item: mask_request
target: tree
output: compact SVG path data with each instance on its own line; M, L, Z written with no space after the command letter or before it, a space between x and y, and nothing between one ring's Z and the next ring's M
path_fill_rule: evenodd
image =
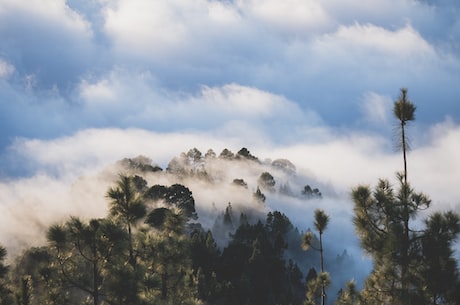
M20 285L19 290L15 295L15 303L18 305L30 305L32 301L32 293L31 280L31 276L22 276L20 281Z
M211 149L207 149L209 150L205 153L205 160L212 160L216 158L217 157L215 152Z
M9 268L5 265L4 261L5 261L7 254L7 249L0 245L0 304L3 305L9 304L11 301L11 292L9 288L5 279L8 273Z
M219 296L221 289L219 282L217 280L217 274L216 274L218 262L220 255L220 251L216 243L210 230L206 232L202 229L195 229L191 235L191 244L190 248L193 273L198 278L198 294L201 300L215 304Z
M420 257L419 252L420 232L409 227L408 219L414 219L418 211L427 208L430 203L429 198L421 193L417 193L405 182L403 176L398 176L400 188L396 193L388 180L381 179L373 192L366 186L359 186L352 191L352 195L355 205L354 209L355 215L353 220L363 249L374 259L374 268L367 280L364 291L366 298L372 299L377 302L389 302L393 304L412 304L421 294L422 288L418 282L417 276Z
M253 197L254 201L260 204L263 204L265 202L266 198L266 197L261 191L258 185L256 192L254 194L253 192Z
M261 188L265 189L271 192L274 192L274 187L276 183L274 177L268 172L263 172L260 176L258 180L258 184L259 184Z
M327 227L329 221L329 217L324 211L320 209L315 209L315 218L314 225L319 234L319 246L315 247L312 242L314 239L314 234L310 231L304 234L302 244L303 249L306 250L312 248L320 252L320 273L317 279L321 285L321 304L325 305L326 293L325 289L329 284L330 280L328 274L324 270L323 244L322 240L322 236ZM316 283L312 283L310 289L318 286ZM307 300L308 298L308 292L307 294Z
M52 248L56 253L55 258L62 285L78 289L79 290L90 297L94 305L101 304L103 297L108 294L105 290L105 282L107 271L111 265L117 265L120 263L116 258L123 256L124 240L126 240L126 233L111 221L103 219L93 219L86 223L75 217L71 217L71 219L63 225L54 225L49 228L47 232L47 238Z
M235 156L231 151L226 148L220 153L219 158L221 159L228 160L232 160L236 157Z
M312 189L310 185L305 185L303 191L302 189L301 194L305 197L309 199L312 198L321 198L322 196L322 195L318 188L316 188Z
M357 290L356 289L356 285L354 281L349 281L344 291L342 289L339 293L339 296L337 302L336 300L335 305L356 305L359 299L359 294Z
M133 234L132 229L135 224L146 215L146 206L140 193L136 189L132 176L120 175L115 187L111 187L108 191L106 196L110 201L110 213L114 218L122 223L126 228L128 233L129 247L129 262L135 269L136 265L136 259L133 246Z
M402 88L399 98L395 101L394 105L393 112L395 116L399 121L400 133L400 137L399 146L402 150L403 154L404 170L403 175L405 184L407 182L407 162L406 153L409 147L406 135L405 127L409 121L413 121L415 118L415 112L416 108L414 104L407 99L407 88Z
M195 201L192 192L185 186L181 184L174 184L169 187L164 186L160 185L154 185L144 194L144 198L153 200L154 202L162 200L169 208L174 208L181 212L187 219L197 219L198 217L195 208Z
M186 220L191 219L197 219L198 217L195 208L195 201L191 192L190 189L181 184L174 184L169 187L166 199L166 203L171 206L175 206L186 218Z
M186 216L180 213L177 214L170 210L161 207L161 210L154 210L147 218L147 223L157 230L153 232L143 231L143 238L144 259L147 266L146 270L151 273L150 276L157 279L158 283L147 287L147 293L152 300L159 299L166 304L191 304L200 303L197 299L198 292L197 283L192 272L191 263L189 259L190 255L190 239L185 233ZM158 214L154 217L156 222L152 222L152 213Z
M246 182L242 179L235 178L234 180L233 178L233 185L240 186L246 189L248 188L248 186Z
M458 288L460 283L458 266L452 249L452 245L455 241L460 231L460 221L459 216L451 211L443 213L435 213L431 215L425 220L426 228L422 238L422 259L423 263L421 273L426 288L427 296L431 304L452 304L459 299L455 296L455 292Z
M253 156L248 149L243 147L243 148L238 151L236 155L236 158L239 159L244 159L258 162L259 161L257 157Z
M10 273L12 287L17 287L15 294L16 303L27 303L27 300L32 300L32 304L44 304L51 305L70 304L69 285L63 285L63 280L60 276L60 269L56 259L55 260L56 252L52 248L43 246L38 248L34 247L26 250L16 258L15 263Z
M374 267L361 294L363 298L372 303L393 304L437 304L438 300L448 300L452 299L451 289L446 287L454 287L458 282L458 275L456 262L452 255L452 244L460 230L458 216L451 212L444 214L435 213L426 220L424 229L417 225L411 225L410 220L417 219L418 211L427 209L430 205L430 199L422 193L415 192L408 182L406 152L408 148L408 143L405 128L408 122L414 120L416 107L407 99L407 89L403 88L400 96L394 105L393 113L398 120L401 133L399 145L402 149L404 168L402 173L397 174L399 187L396 192L387 179L380 179L373 192L370 187L361 185L352 190L352 197L355 204L354 210L355 215L353 220L363 248L374 260Z

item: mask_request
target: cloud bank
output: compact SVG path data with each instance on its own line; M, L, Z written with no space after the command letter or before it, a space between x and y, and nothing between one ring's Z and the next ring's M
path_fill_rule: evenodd
M245 146L261 158L286 158L294 162L300 171L328 186L342 203L350 204L349 190L358 183L373 184L380 177L392 178L402 167L401 157L393 148L392 103L403 86L409 88L409 97L417 106L417 120L410 128L413 146L409 156L409 177L417 189L431 195L435 209L459 209L457 186L460 177L459 152L460 40L459 3L455 1L372 0L365 2L353 0L224 1L196 0L151 1L147 0L86 1L70 0L0 0L0 200L2 231L1 240L20 248L22 241L32 238L53 219L75 213L92 217L105 211L103 193L111 178L100 173L108 166L120 158L146 155L164 168L173 156L194 147L219 151L226 147L235 151ZM34 223L29 230L20 225L25 222Z

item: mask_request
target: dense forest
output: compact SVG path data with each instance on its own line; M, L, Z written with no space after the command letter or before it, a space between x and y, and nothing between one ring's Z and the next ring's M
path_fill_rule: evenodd
M415 191L409 183L406 151L405 126L412 119L416 107L406 100L405 89L393 108L400 127L404 167L394 184L384 178L373 187L361 184L350 191L354 206L352 219L362 250L372 261L372 268L363 283L357 283L350 268L356 261L347 251L328 250L326 241L331 218L326 207L311 209L311 227L297 228L288 215L267 205L269 199L286 200L292 198L305 204L321 202L326 194L314 180L308 181L297 175L295 165L286 159L260 160L245 147L234 153L226 148L218 155L210 148L205 154L195 148L174 157L164 169L143 156L123 159L115 165L118 175L106 192L107 214L103 218L86 219L71 215L65 220L49 226L45 233L47 242L44 246L27 248L10 262L6 260L8 248L0 247L0 303L21 305L38 304L114 304L189 304L242 305L379 304L460 304L460 280L458 264L453 247L460 231L460 217L452 211L430 213L423 219L418 212L429 208L431 202L427 195ZM205 197L213 202L206 210L196 203Z

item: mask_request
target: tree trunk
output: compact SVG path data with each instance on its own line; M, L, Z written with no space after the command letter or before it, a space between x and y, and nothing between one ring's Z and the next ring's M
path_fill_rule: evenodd
M403 121L401 121L401 127L402 145L403 154L404 170L403 176L404 178L404 184L407 184L407 163L406 152L406 148L405 129L405 122Z
M324 271L323 251L322 240L322 232L320 232L319 240L320 244L320 261L321 273L325 272ZM325 285L324 281L322 281L321 286L322 287L321 294L321 304L324 305L325 305L326 294L325 289Z

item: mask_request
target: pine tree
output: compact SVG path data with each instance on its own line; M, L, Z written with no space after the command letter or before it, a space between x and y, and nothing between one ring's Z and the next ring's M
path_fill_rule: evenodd
M399 122L401 133L400 145L402 149L404 166L403 172L398 174L398 186L396 190L387 179L381 179L373 190L368 186L362 185L352 189L352 196L354 203L354 224L360 239L362 248L370 255L374 262L373 270L366 280L361 296L369 304L415 305L426 304L432 304L436 305L438 300L450 300L452 295L450 287L454 287L458 281L458 275L456 262L452 255L452 245L459 232L459 219L457 215L451 212L444 214L434 214L425 221L425 229L413 224L411 220L417 220L418 212L427 209L432 201L422 193L418 193L409 185L407 177L407 165L406 152L408 148L405 127L408 121L414 120L415 107L407 98L407 89L401 89L401 96L394 104L394 113Z
M304 250L312 248L320 252L320 273L316 279L310 283L307 283L307 302L314 302L311 297L316 293L310 289L317 289L320 285L321 289L321 304L325 305L326 299L326 288L330 283L330 279L328 273L324 269L323 241L322 240L323 234L326 229L329 222L329 217L322 209L316 209L315 212L315 220L314 225L319 234L319 244L317 247L313 245L314 236L311 231L307 232L303 237L302 246Z
M402 88L401 93L398 99L394 104L393 112L395 116L399 122L400 132L400 140L398 145L401 149L403 153L404 171L403 178L404 176L404 182L407 183L407 159L406 154L409 147L407 138L406 133L406 126L409 121L413 121L415 118L415 112L416 108L414 104L408 100L407 95L407 88Z
M134 252L133 239L133 226L146 215L146 207L141 195L137 190L134 183L133 176L120 175L115 187L110 188L107 192L107 197L110 201L110 212L112 216L126 227L128 235L129 245L129 262L134 269L136 268L136 256Z

